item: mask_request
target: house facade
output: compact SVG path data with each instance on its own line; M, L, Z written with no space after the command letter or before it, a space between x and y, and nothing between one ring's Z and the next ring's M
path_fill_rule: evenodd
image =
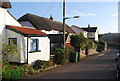
M92 40L98 41L98 33L99 35L98 27L90 27L90 25L87 26L89 27L80 27L73 25L71 27L75 32L76 34L83 33L84 37L88 38Z
M87 38L91 39L92 40L98 41L98 36L99 34L98 27L91 27L88 23L88 27L81 28L88 32L87 34Z
M37 60L43 60L48 61L50 58L50 40L47 35L48 34L46 34L41 31L34 28L30 28L21 26L21 24L10 14L6 8L11 8L9 7L3 7L3 4L0 8L0 19L1 17L0 22L0 49L2 49L2 45L3 43L10 44L12 40L14 44L19 48L18 50L18 54L16 55L9 56L8 59L10 62L25 63L32 64ZM2 50L0 50L0 51L2 55ZM9 4L10 6L10 3Z

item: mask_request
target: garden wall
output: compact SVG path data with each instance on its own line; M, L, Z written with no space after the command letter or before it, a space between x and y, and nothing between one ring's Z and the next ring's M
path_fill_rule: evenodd
M89 49L88 51L88 55L91 55L97 53L96 49ZM85 50L81 50L80 54L80 58L82 58L86 57Z

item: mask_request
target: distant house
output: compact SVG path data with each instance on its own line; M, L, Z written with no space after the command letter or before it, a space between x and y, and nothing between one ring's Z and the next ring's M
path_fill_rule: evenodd
M10 2L6 2L8 3L5 3L1 5L0 6L0 19L1 17L0 22L0 53L2 53L2 44L4 43L11 44L11 41L13 41L13 44L17 45L18 49L19 47L18 53L17 55L13 55L9 60L10 62L14 62L25 63L32 64L37 60L44 60L48 61L50 58L50 41L47 35L48 34L46 34L41 31L34 28L30 28L21 26L21 24L10 14L6 8L11 8Z
M32 27L42 31L43 32L47 34L63 34L63 24L61 22L55 21L54 20L54 19L51 15L50 19L46 18L31 14L28 13L24 15L17 20L22 24L22 26ZM66 23L65 27L66 25L66 34L75 33Z
M90 27L89 23L88 26L89 27L84 27L83 29L83 27L81 28L88 32L87 37L88 38L92 40L98 41L98 33L99 35L98 27Z
M83 33L84 37L88 38L87 37L87 33L89 33L83 29L77 26L73 25L71 27L75 32L77 34Z
M98 27L90 27L90 25L87 26L89 27L80 27L73 25L71 27L75 32L76 34L83 33L83 35L87 38L91 39L92 40L98 41L98 36L99 32L98 31Z

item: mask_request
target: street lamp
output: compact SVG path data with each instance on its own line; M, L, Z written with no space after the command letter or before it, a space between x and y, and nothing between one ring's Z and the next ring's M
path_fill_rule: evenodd
M66 45L65 38L65 21L66 19L75 18L79 18L79 16L69 17L65 17L65 5L66 7L65 1L67 0L63 0L63 47L65 52L65 43Z
M69 17L65 17L64 15L63 20L63 41L64 39L63 43L64 41L63 45L64 43L63 47L65 51L66 40L65 42L65 29L66 31L65 24L65 20L68 19L75 18L79 18L79 16Z

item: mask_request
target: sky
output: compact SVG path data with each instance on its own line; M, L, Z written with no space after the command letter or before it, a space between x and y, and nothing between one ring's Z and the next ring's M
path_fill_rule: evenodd
M89 23L92 26L90 27L94 26L98 27L99 31L99 33L109 33L109 32L113 33L117 33L118 31L118 2L66 2L66 17L70 17L79 16L81 17L79 18L74 19L76 18L67 19L66 22L69 26L75 25L81 27L87 27ZM26 14L27 13L29 13L37 15L42 17L49 18L51 14L53 16L55 21L63 22L62 21L62 5L63 7L62 2L11 2L12 6L11 10L10 8L9 10L12 15L17 19Z

